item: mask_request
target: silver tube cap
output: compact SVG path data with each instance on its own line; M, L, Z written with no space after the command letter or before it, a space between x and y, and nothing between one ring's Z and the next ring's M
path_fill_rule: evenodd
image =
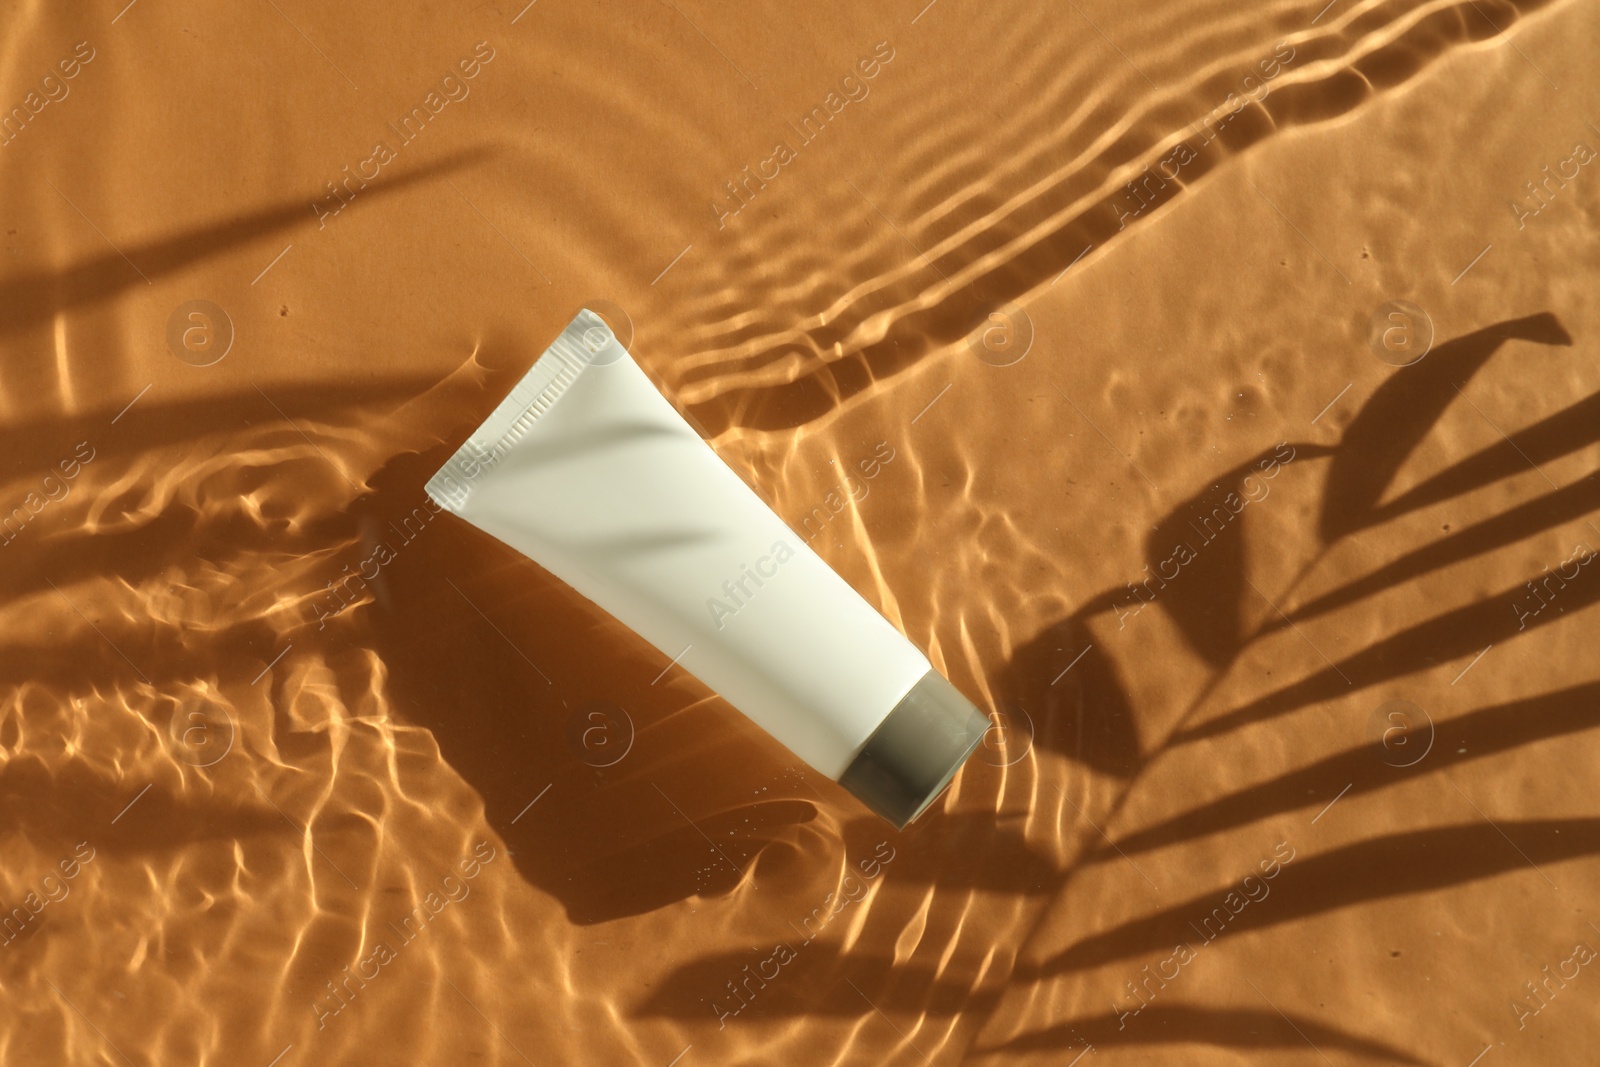
M877 814L901 829L913 821L940 795L991 727L991 721L936 671L928 671L882 721L838 781Z

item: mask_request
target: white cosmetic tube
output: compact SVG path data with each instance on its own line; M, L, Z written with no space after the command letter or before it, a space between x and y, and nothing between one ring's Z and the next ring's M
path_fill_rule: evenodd
M705 683L812 767L838 781L878 814L903 829L937 797L981 740L990 721L930 666L928 659L819 558L709 447L659 392L598 315L583 309L425 488L435 502L534 560Z

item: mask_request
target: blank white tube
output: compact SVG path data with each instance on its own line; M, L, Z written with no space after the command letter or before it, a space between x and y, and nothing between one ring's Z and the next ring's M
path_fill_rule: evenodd
M505 399L427 484L427 493L439 504L531 558L698 677L811 766L846 786L876 812L903 828L939 795L988 729L990 721L933 669L926 658L788 528L691 428L649 380L598 315L581 310Z

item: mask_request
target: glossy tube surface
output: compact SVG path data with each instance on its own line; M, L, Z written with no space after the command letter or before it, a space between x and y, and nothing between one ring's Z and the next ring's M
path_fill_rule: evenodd
M711 687L811 766L843 783L883 816L903 827L936 797L988 728L988 720L934 672L925 656L805 545L704 442L653 385L597 314L582 310L462 447L428 483L427 492L437 503L533 559Z

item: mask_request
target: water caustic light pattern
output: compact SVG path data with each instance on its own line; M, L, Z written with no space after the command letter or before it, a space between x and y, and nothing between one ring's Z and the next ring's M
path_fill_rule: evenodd
M1600 1042L1596 620L1600 439L1600 175L1599 6L1589 0L1337 0L1011 6L944 0L808 7L634 2L363 6L18 0L7 10L0 82L0 433L0 1061L9 1064L1134 1064L1539 1064L1587 1062ZM582 306L598 309L669 398L771 507L995 722L948 792L904 832L876 819L657 651L527 560L434 506L422 487Z

